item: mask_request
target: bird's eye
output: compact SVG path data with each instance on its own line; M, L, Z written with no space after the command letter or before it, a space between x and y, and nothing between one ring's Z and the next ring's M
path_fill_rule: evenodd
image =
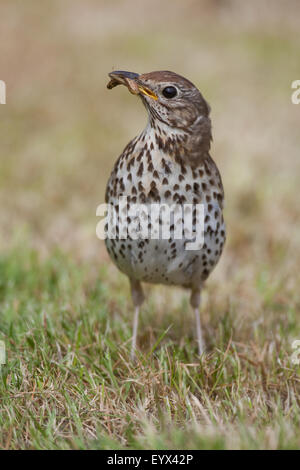
M177 94L177 89L175 87L171 86L168 86L164 88L162 92L163 96L168 99L174 98Z

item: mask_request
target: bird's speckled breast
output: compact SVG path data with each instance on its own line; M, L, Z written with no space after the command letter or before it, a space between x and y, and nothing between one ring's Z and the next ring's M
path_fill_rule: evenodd
M180 137L174 135L169 143L162 133L158 134L152 127L148 126L141 135L130 142L116 163L108 183L106 193L106 202L119 209L119 197L127 196L127 209L132 204L150 204L157 203L171 206L175 203L180 204L204 204L204 246L199 250L186 250L187 238L175 239L174 232L174 222L170 228L170 239L114 239L106 238L106 246L112 259L119 269L131 278L146 282L180 285L188 287L197 287L206 279L220 258L225 240L225 227L222 213L223 201L223 189L219 171L209 155L195 168L191 168L172 152L172 140L179 145ZM139 223L146 228L151 229L151 221L141 210L138 214ZM197 230L198 220L195 213L193 217L193 230ZM128 223L133 223L129 216Z

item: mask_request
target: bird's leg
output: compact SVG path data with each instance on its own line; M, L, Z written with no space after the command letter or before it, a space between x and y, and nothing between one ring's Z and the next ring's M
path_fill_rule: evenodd
M131 354L131 358L133 361L135 357L136 347L136 343L138 327L139 310L144 300L144 294L140 282L136 280L130 279L131 292L133 303L135 307L135 312L133 326L133 334L132 339Z
M190 301L191 305L193 308L195 313L196 325L197 339L198 347L198 351L199 355L202 355L205 349L205 345L202 333L200 317L200 313L199 309L201 297L201 291L200 289L198 290L192 290L191 295Z
M131 350L131 360L134 360L135 356L136 348L136 341L138 328L139 310L140 307L136 305L135 310L133 326L133 332Z

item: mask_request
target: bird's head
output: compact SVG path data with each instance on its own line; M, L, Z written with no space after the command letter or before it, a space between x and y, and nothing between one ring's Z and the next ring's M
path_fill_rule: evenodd
M147 110L154 125L159 123L159 121L172 128L180 130L190 131L203 121L209 121L210 126L209 114L210 110L208 105L197 88L188 80L181 76L173 72L167 71L157 71L149 73L141 74L123 71L114 71L108 74L111 79L107 88L112 88L120 84L125 85L131 93L140 96Z

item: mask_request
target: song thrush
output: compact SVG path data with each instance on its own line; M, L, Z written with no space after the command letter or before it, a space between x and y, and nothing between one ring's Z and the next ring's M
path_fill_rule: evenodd
M199 307L201 290L205 281L219 260L225 240L225 227L222 213L224 193L220 174L216 165L209 154L211 138L210 108L198 89L188 80L178 74L168 71L158 71L139 75L135 73L120 71L109 72L110 81L107 86L109 89L121 84L125 85L130 92L140 97L148 112L149 119L146 128L127 145L115 164L106 188L106 202L113 207L119 217L125 216L128 224L135 224L136 234L146 228L151 230L154 219L145 211L152 203L180 207L192 207L192 217L193 235L203 229L204 238L202 246L198 249L187 250L187 243L192 238L184 233L180 239L175 236L178 219L172 214L169 239L154 237L152 232L145 237L121 234L117 223L115 237L107 235L106 242L107 250L113 261L121 271L129 277L133 302L135 306L131 355L135 356L139 309L144 299L141 282L157 283L182 286L191 290L190 302L195 311L198 352L202 354L204 347L200 321ZM200 224L196 206L201 205L204 209L203 225ZM134 216L128 216L126 212L134 205L139 208ZM126 196L126 205L121 209L120 200ZM161 225L164 218L160 212L157 219ZM181 221L186 216L183 211Z

